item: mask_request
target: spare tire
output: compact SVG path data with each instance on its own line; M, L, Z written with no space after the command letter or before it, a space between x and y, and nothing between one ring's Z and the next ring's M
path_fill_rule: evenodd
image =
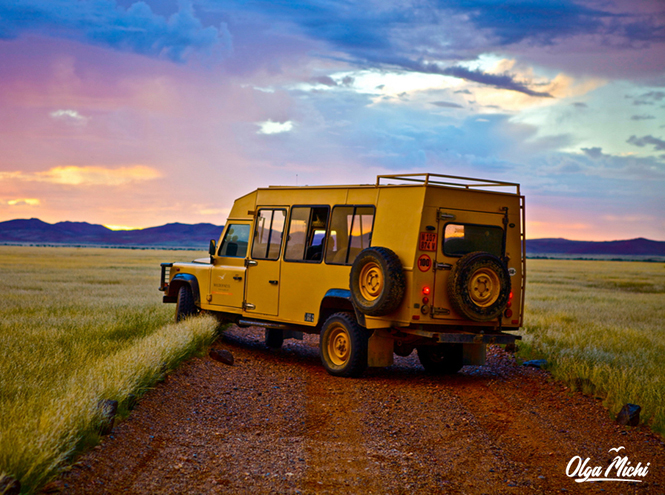
M454 309L460 314L474 321L488 321L499 317L504 311L508 303L511 290L511 282L507 267L503 261L495 255L485 252L473 252L465 255L455 264L449 276L447 285L448 295Z
M369 247L360 252L353 263L350 274L350 289L352 300L356 308L364 314L370 316L382 316L390 313L397 309L404 297L406 285L402 265L399 258L392 250L382 247Z

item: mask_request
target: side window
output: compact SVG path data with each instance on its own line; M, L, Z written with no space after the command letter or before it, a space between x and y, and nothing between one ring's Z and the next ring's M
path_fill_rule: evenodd
M218 252L218 256L229 257L235 257L244 258L247 253L248 243L250 231L250 224L231 224L228 228Z
M260 209L256 220L255 233L252 248L252 259L258 259L277 260L279 257L286 215L286 210L282 209Z
M297 261L320 262L322 258L325 241L329 212L329 207L293 207L290 220L285 253L285 260L290 261Z
M351 264L362 250L370 246L375 209L371 206L338 206L332 210L330 234L326 250L326 263L335 264Z

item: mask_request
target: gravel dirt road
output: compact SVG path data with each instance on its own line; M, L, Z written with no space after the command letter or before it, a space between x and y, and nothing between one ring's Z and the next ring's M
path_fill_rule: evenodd
M516 365L511 356L498 349L490 349L488 367L466 367L455 377L426 376L414 354L405 358L397 357L392 368L370 369L362 379L333 378L323 370L318 355L318 337L308 336L302 341L288 340L280 351L268 351L263 344L263 330L230 328L213 346L233 352L235 365L229 366L205 357L188 361L144 397L128 419L116 426L98 447L80 458L72 470L47 487L47 491L78 494L337 493L517 494L528 493L665 493L665 444L646 428L618 427L598 400L571 392L543 371ZM590 458L588 466L606 468L617 454L608 449L621 447L632 465L651 463L641 483L614 481L577 483L565 473L572 457Z

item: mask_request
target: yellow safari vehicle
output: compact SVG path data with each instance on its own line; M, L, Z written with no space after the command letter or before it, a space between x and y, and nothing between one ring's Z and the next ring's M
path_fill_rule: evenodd
M485 365L486 343L511 344L520 337L503 332L520 328L523 316L525 279L524 199L517 184L433 174L379 176L373 185L278 187L261 188L236 200L218 242L210 241L210 257L189 263L162 263L161 288L164 303L176 303L176 321L204 310L241 327L264 326L267 346L278 349L286 338L302 339L303 332L320 334L320 352L323 365L334 376L359 376L367 367L392 365L394 353L406 357L416 348L420 362L429 373L456 373L464 364Z

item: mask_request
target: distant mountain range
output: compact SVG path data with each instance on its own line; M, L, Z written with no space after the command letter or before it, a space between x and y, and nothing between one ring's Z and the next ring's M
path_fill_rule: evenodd
M572 257L584 257L589 255L628 256L665 256L665 241L655 241L643 238L624 240L596 242L592 241L575 241L559 238L527 239L527 254L531 256L566 255Z
M90 224L85 222L62 222L50 224L34 218L29 220L23 219L0 222L0 243L6 243L64 245L117 246L126 247L146 247L191 248L207 250L210 239L218 239L223 227L205 223L192 225L177 223L166 224L162 226L136 230L121 230L115 231L101 225Z
M161 226L137 230L115 231L101 225L90 224L85 222L62 222L50 224L34 218L0 222L0 243L11 244L83 245L98 246L188 248L207 250L209 239L218 239L224 227L207 223L193 224L172 223ZM559 238L527 240L527 255L533 257L605 257L628 258L665 257L665 242L640 238L628 240L598 242L588 241L573 241Z

